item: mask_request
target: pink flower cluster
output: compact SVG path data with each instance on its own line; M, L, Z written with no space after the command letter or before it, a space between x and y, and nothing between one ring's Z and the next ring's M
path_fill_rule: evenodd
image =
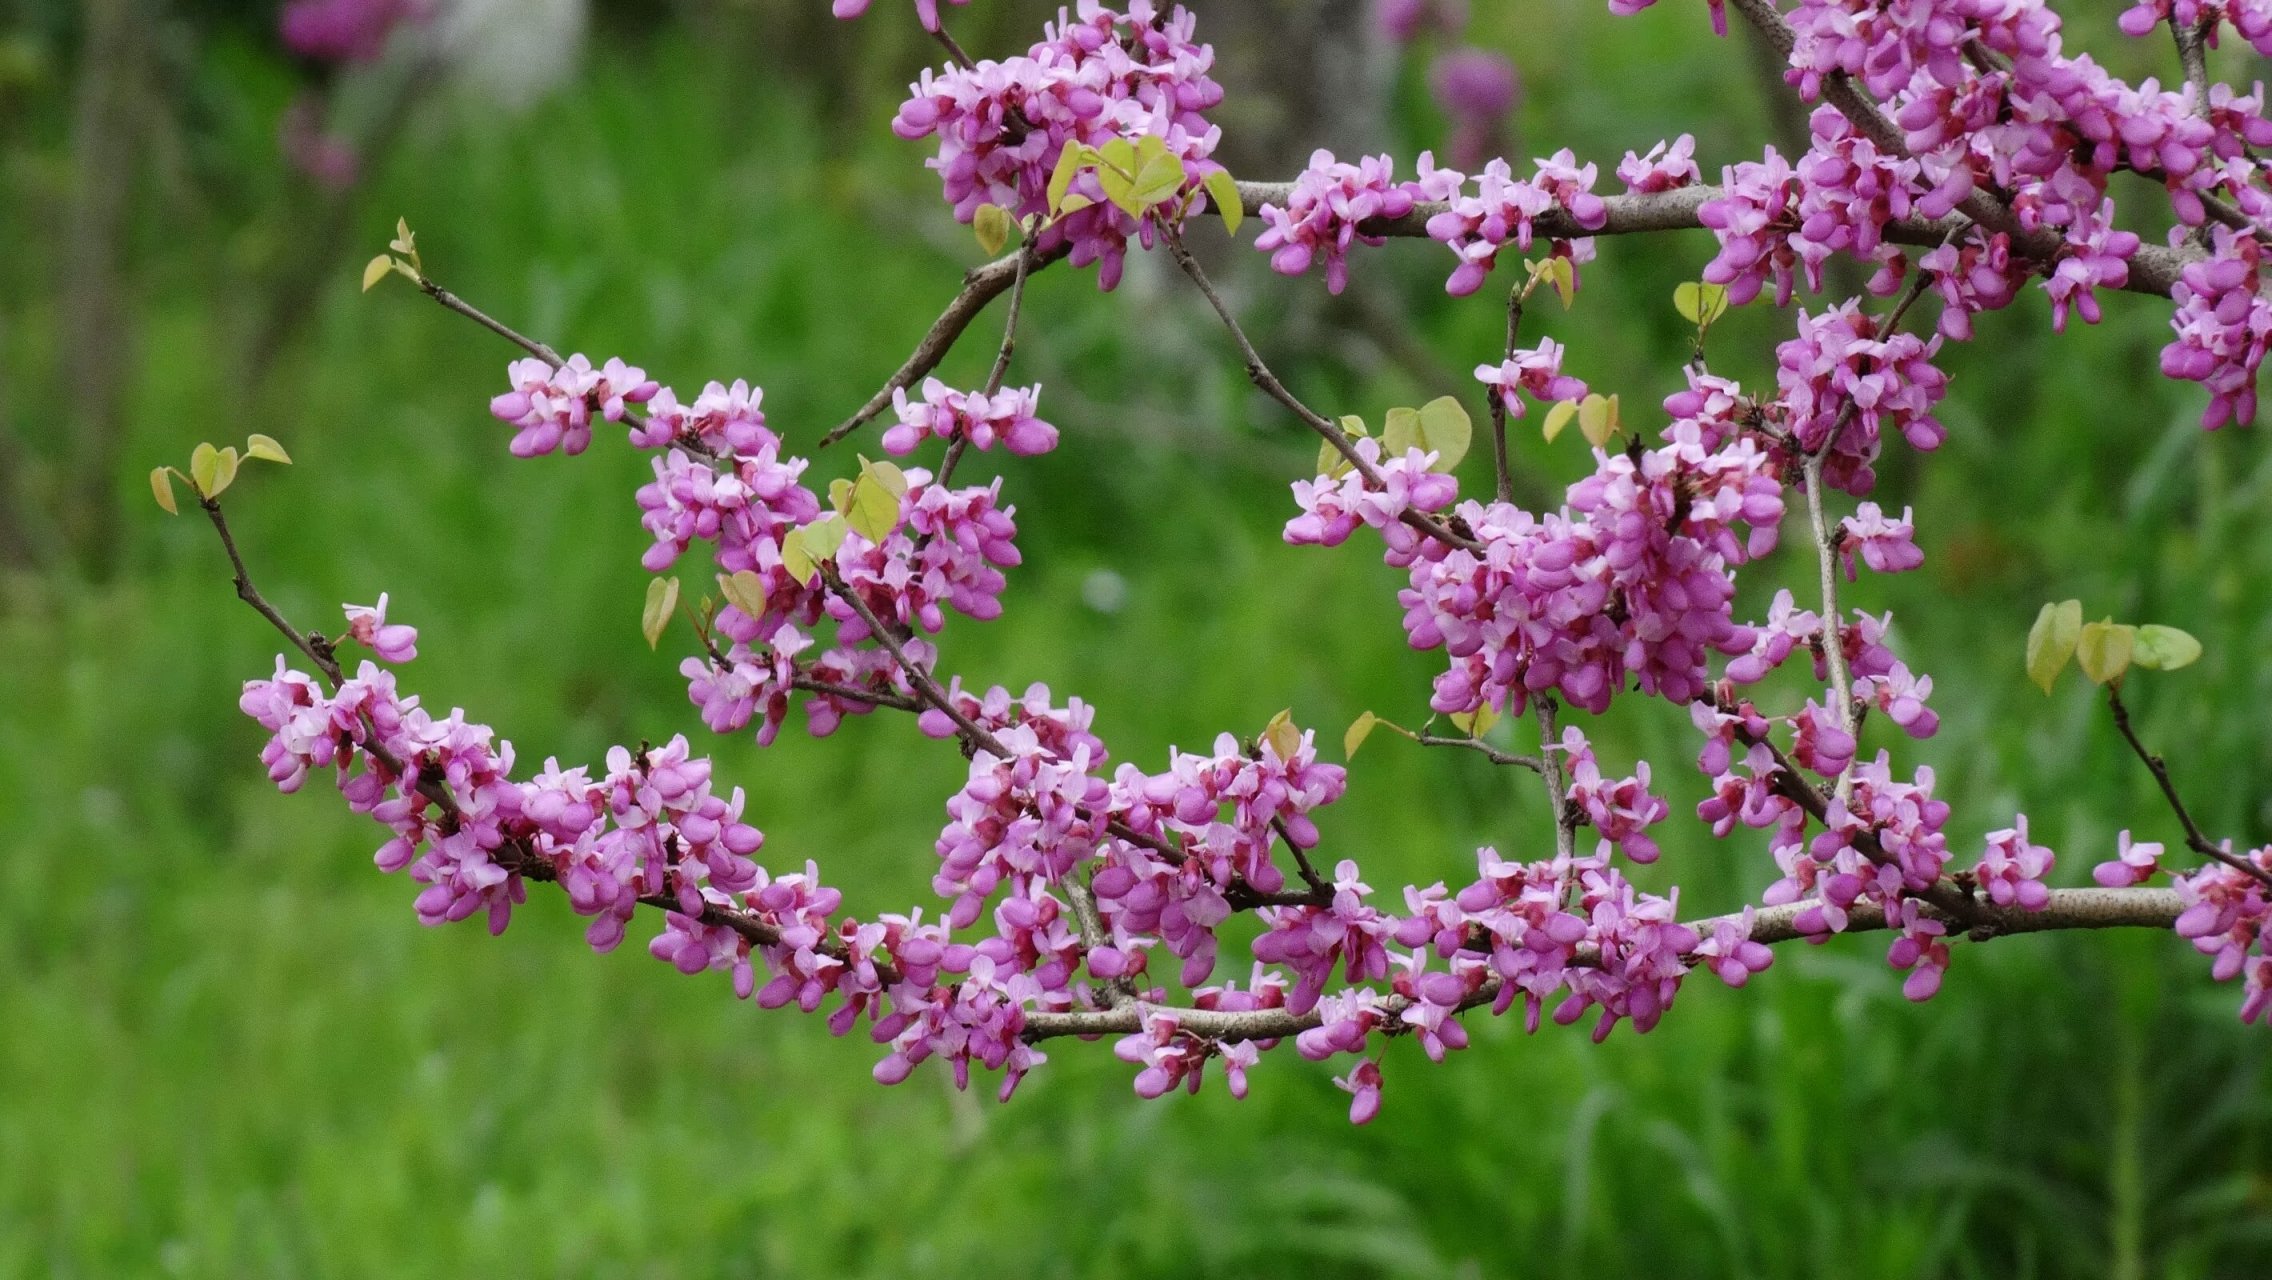
M1387 156L1361 158L1358 164L1338 162L1330 151L1320 149L1312 154L1308 167L1296 177L1285 207L1265 203L1258 212L1265 226L1254 247L1271 255L1272 269L1284 275L1301 275L1321 256L1325 264L1328 292L1340 294L1348 282L1347 253L1353 243L1379 246L1384 237L1363 234L1359 227L1368 220L1401 218L1414 208L1415 194L1409 185L1393 182L1393 160Z
M2203 383L2211 393L2201 419L2202 427L2214 429L2229 422L2252 423L2257 411L2256 378L2268 346L2272 346L2272 301L2260 294L2262 244L2256 237L2237 234L2221 226L2214 229L2214 253L2210 258L2185 265L2171 295L2177 305L2172 321L2177 337L2161 351L2161 367L2166 376Z
M1283 536L1289 544L1335 546L1346 540L1361 523L1383 531L1395 545L1405 545L1405 530L1399 523L1407 512L1432 513L1450 505L1457 495L1456 478L1430 470L1437 456L1413 447L1402 458L1385 458L1379 439L1368 437L1356 440L1354 449L1382 480L1377 487L1356 470L1293 483L1294 498L1304 514L1288 522Z
M510 447L514 456L526 458L561 450L572 457L589 447L594 414L609 422L624 421L631 407L656 397L662 389L639 369L612 358L599 370L579 353L555 368L534 357L513 362L507 372L513 389L491 399L491 415L517 428Z
M690 697L712 729L729 733L758 718L761 744L774 741L796 688L809 690L808 725L816 735L832 732L845 715L868 713L874 703L830 690L907 696L912 686L888 654L856 647L871 634L859 612L810 573L800 579L783 553L788 540L827 511L802 480L808 461L783 452L781 440L766 424L760 388L711 382L691 405L617 359L596 370L578 355L555 370L533 359L511 365L515 389L493 400L491 412L518 428L512 448L520 456L587 448L593 419L629 422L632 444L667 450L652 460L654 480L637 491L642 523L654 540L641 562L651 573L667 571L697 542L708 544L718 572L754 574L763 613L753 618L731 603L718 612L709 656L684 661ZM833 559L834 572L876 618L917 632L907 649L919 661L931 655L921 636L942 630L948 609L982 621L1000 616L1005 569L1020 563L1013 509L1000 502L1000 483L952 490L935 484L927 470L913 469L892 524L878 541L848 530ZM903 417L942 435L962 432L982 448L999 438L1015 451L1033 452L1055 440L1054 429L1032 417L1033 390L988 397L951 392L932 381L923 408L903 407ZM814 655L810 631L826 617L837 625L833 645ZM630 414L628 405L647 404L644 420Z
M1525 255L1532 249L1535 222L1552 211L1561 211L1577 227L1593 231L1607 224L1607 207L1592 191L1598 172L1594 164L1578 165L1573 154L1567 148L1534 162L1536 171L1530 179L1517 179L1505 160L1493 159L1476 178L1476 193L1467 194L1468 175L1436 167L1427 153L1420 158L1420 178L1410 186L1418 198L1448 202L1450 207L1428 219L1428 236L1452 248L1460 262L1446 282L1446 292L1459 297L1475 292L1490 273L1502 248L1511 242ZM1549 252L1581 262L1592 259L1591 239L1555 239Z
M1932 412L1945 393L1947 377L1930 362L1941 342L1902 332L1879 335L1877 321L1852 301L1817 315L1799 313L1797 336L1777 346L1780 412L1795 447L1811 455L1829 447L1823 475L1829 485L1860 496L1875 487L1874 463L1886 434L1898 433L1920 452L1936 449L1947 433Z
M1701 181L1701 173L1694 159L1695 140L1692 134L1683 133L1676 140L1656 142L1646 153L1627 152L1617 169L1617 175L1633 194L1652 194L1686 187Z
M1421 537L1405 527L1389 527L1389 563L1409 569L1409 585L1399 596L1413 647L1445 650L1452 664L1436 681L1432 709L1465 714L1483 706L1521 710L1534 693L1555 689L1572 704L1599 712L1630 678L1644 691L1684 702L1704 691L1708 652L1743 653L1754 645L1753 633L1730 618L1731 566L1772 549L1784 505L1774 463L1752 438L1736 438L1709 449L1693 424L1675 424L1660 449L1596 455L1597 471L1569 489L1567 507L1542 519L1508 503L1463 502L1452 510L1480 545L1472 550ZM1297 484L1297 498L1309 513L1287 525L1288 541L1310 541L1321 516L1317 499L1327 480Z
M1473 375L1492 390L1509 417L1525 417L1526 409L1519 393L1526 392L1541 403L1580 400L1588 393L1583 380L1560 373L1564 348L1551 339L1542 339L1536 348L1514 351L1497 366L1483 365L1477 367Z
M1050 213L1047 187L1066 144L1100 146L1114 139L1159 138L1185 165L1188 180L1196 184L1217 167L1209 160L1220 133L1203 115L1221 101L1222 89L1210 76L1214 51L1194 40L1194 18L1179 5L1163 17L1153 0L1130 0L1124 14L1094 0L1079 0L1076 15L1050 24L1025 56L924 72L894 119L893 130L906 140L936 137L939 149L928 165L941 175L945 197L960 221L971 222L981 204L996 204L1018 219ZM1151 219L1137 220L1110 203L1092 170L1082 172L1070 189L1093 203L1048 225L1036 243L1043 252L1068 243L1074 266L1100 263L1099 287L1110 289L1120 278L1127 241L1136 236L1148 247L1156 230Z
M993 393L953 391L937 378L925 378L920 402L910 401L904 388L894 389L893 400L897 423L883 434L884 449L897 456L912 453L925 438L964 439L982 451L1000 442L1013 454L1029 456L1047 452L1057 446L1058 430L1037 417L1039 387L1005 388Z
M2272 898L2261 879L2226 864L2211 862L2189 876L2175 876L2172 880L2186 909L2176 923L2176 932L2190 940L2198 951L2213 958L2212 975L2220 982L2241 975L2245 981L2240 1016L2244 1022L2272 1022L2272 936L2268 936L2268 925L2272 925ZM2272 845L2239 856L2241 861L2261 872L2272 872Z

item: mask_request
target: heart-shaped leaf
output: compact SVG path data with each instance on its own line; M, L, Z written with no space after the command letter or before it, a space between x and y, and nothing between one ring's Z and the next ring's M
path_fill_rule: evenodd
M2137 627L2131 660L2138 666L2158 670L2175 670L2190 665L2202 656L2202 644L2193 636L2180 629L2154 624Z
M2080 600L2044 604L2028 635L2026 653L2026 668L2029 678L2049 695L2056 679L2075 652L2082 627Z
M642 631L652 651L656 647L676 608L680 593L679 580L675 577L651 579L646 592L641 617Z
M2109 619L2084 625L2077 639L2076 658L2085 675L2095 683L2103 685L2119 680L2131 665L2137 629L2125 624L2116 624Z

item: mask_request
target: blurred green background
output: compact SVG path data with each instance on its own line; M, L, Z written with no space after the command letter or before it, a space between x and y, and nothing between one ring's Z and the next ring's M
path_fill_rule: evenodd
M2272 1263L2272 1054L2186 944L2168 935L2041 937L1962 949L1941 997L1910 1007L1873 938L1788 950L1745 992L1698 980L1649 1037L1486 1026L1444 1067L1397 1043L1380 1120L1356 1131L1327 1069L1271 1054L1242 1104L1219 1092L1140 1105L1107 1046L1062 1042L1009 1106L954 1093L931 1068L896 1090L870 1083L873 1049L623 951L592 957L571 914L542 892L505 935L416 927L407 882L371 870L372 833L318 787L285 799L266 786L236 688L270 668L276 639L232 598L209 528L152 509L143 474L201 441L277 435L299 465L247 473L232 496L240 536L270 596L306 626L386 590L423 639L406 684L501 728L528 762L691 730L752 799L775 866L815 858L861 913L923 901L958 757L896 717L853 722L831 740L704 741L674 665L639 639L639 456L606 440L582 459L511 463L485 406L512 351L393 282L361 296L355 272L406 216L437 279L562 350L624 355L682 389L747 376L793 444L808 444L881 384L979 253L888 121L900 87L935 53L891 0L860 24L833 24L819 0L601 5L575 37L575 5L501 3L529 41L562 39L567 77L500 106L493 75L382 62L328 89L341 126L368 139L361 183L329 196L280 162L276 120L306 79L278 50L272 4L0 2L0 757L0 1274L78 1276L1823 1275L2263 1275ZM1927 568L1853 589L1935 684L1946 727L1932 743L1871 742L1938 769L1959 851L2024 808L2076 884L2124 828L2174 841L2173 824L2083 688L2045 700L2020 675L2022 636L2043 599L2195 631L2208 658L2134 690L2141 720L2208 827L2254 845L2271 836L2272 467L2256 430L2197 431L2198 395L2153 373L2167 305L2115 297L2106 323L2053 341L2034 294L1950 354L1949 444L1928 459L1894 450L1881 497L1915 507ZM1315 443L1256 394L1173 270L1139 260L1116 295L1063 268L1035 280L1016 378L1039 382L1065 447L1007 468L1026 550L999 623L949 628L947 670L1087 698L1116 753L1148 764L1288 707L1332 740L1359 710L1419 720L1436 660L1403 647L1390 573L1367 548L1291 550L1275 537ZM1616 22L1588 0L1477 7L1473 39L1513 53L1527 80L1512 147L1599 159L1692 129L1708 173L1792 126L1743 49L1716 45L1688 5ZM1499 340L1496 305L1443 297L1444 251L1409 242L1363 255L1348 297L1272 277L1212 229L1198 233L1278 370L1315 404L1365 415L1453 390ZM1470 874L1478 843L1531 852L1549 832L1534 779L1379 735L1323 823L1330 855L1359 857L1377 888ZM1698 234L1603 245L1576 310L1533 309L1578 372L1649 426L1686 353L1669 292L1711 255ZM1345 97L1328 53L1361 5L1222 0L1227 147L1244 176L1288 176L1308 154L1318 116L1271 103ZM1691 914L1733 908L1775 876L1756 836L1720 841L1677 817L1649 884L1680 883ZM1678 815L1703 794L1684 714L1634 701L1591 729L1608 762L1648 756ZM1408 157L1444 134L1418 63L1373 50L1355 128ZM1791 318L1754 306L1715 331L1714 367L1762 383ZM2074 35L2124 75L2170 74L2166 43L2122 41L2104 0L2069 8ZM1044 6L985 0L950 15L975 51L1022 49ZM1580 472L1582 449L1517 433L1525 486L1547 494ZM1790 548L1742 575L1752 602L1813 569ZM948 373L977 381L998 330L989 316Z

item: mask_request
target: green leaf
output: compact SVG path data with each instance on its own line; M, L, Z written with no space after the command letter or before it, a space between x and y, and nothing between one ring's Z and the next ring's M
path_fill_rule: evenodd
M863 475L872 479L895 499L904 498L910 487L903 469L888 460L879 462L870 460L863 455L858 458Z
M207 495L216 497L229 488L238 473L241 458L234 446L224 446L218 450L212 478L212 484Z
M1453 724L1474 738L1481 739L1500 720L1500 713L1487 704L1470 713L1453 713L1448 718Z
M1565 310L1573 306L1575 293L1575 279L1574 266L1569 258L1554 254L1545 260L1547 273Z
M886 489L883 484L871 475L863 474L853 489L848 517L851 529L858 532L870 543L880 545L897 525L900 512L900 500Z
M2137 628L2108 619L2082 626L2077 641L2076 658L2085 675L2095 683L2103 685L2119 680L2132 663Z
M2147 624L2137 628L2132 659L2140 667L2159 670L2176 670L2190 665L2202 656L2202 644L2193 636L2183 630L2156 624Z
M1092 206L1096 202L1085 195L1076 193L1067 196L1059 207L1059 216L1069 215Z
M642 631L651 649L655 649L675 610L680 593L680 583L676 577L652 579L646 591L641 620Z
M807 545L806 529L800 528L784 536L781 543L781 552L784 569L800 584L810 585L817 571L817 561Z
M1379 722L1375 714L1368 710L1362 713L1349 727L1344 736L1345 759L1352 759L1372 731Z
M1290 760L1300 749L1302 732L1292 721L1290 707L1275 715L1264 729L1263 740L1273 748L1281 760Z
M995 204L985 204L978 207L974 215L973 226L979 246L989 256L999 255L1006 245L1012 229L1012 221L1007 211Z
M1172 197L1183 188L1187 174L1180 157L1162 151L1144 160L1132 183L1130 198L1141 209L1147 209ZM1154 140L1152 135L1146 135L1146 142Z
M2028 635L2026 651L2026 670L2030 679L2048 695L2052 690L2055 681L2075 652L2081 629L2081 606L2078 599L2043 605Z
M1410 448L1421 447L1421 430L1418 410L1407 407L1397 407L1386 411L1382 436L1382 455L1384 459L1403 456Z
M1579 429L1588 441L1598 449L1603 446L1620 428L1618 397L1614 395L1606 396L1590 394L1580 403L1577 413Z
M1085 147L1077 141L1068 139L1062 148L1053 170L1047 191L1048 205L1052 211L1070 211L1063 209L1070 185L1082 166Z
M416 251L414 233L408 228L406 218L398 217L396 237L390 244L390 248L399 253L406 255L415 255Z
M1204 181L1204 187L1220 215L1228 234L1235 236L1244 216L1243 202L1235 181L1227 170L1218 168L1209 174Z
M1543 436L1546 442L1552 443L1578 412L1580 408L1579 402L1574 400L1559 401L1547 411L1542 423Z
M219 453L210 443L201 442L194 448L191 456L190 477L193 486L201 496L210 497L215 495L214 479L219 463Z
M362 291L367 292L393 268L393 260L388 254L380 254L369 261L362 273Z
M255 433L249 437L245 452L246 459L258 459L290 466L291 459L282 446L273 438L263 434Z
M1729 304L1725 286L1700 282L1687 282L1675 287L1674 300L1675 310L1685 319L1701 328L1706 328L1726 313Z
M1126 138L1115 137L1096 149L1096 159L1101 171L1116 171L1123 176L1132 179L1139 164L1138 151Z
M766 612L767 602L763 580L756 572L744 569L730 575L721 574L716 577L723 599L753 621L762 618Z
M170 468L161 466L151 470L150 481L154 497L158 506L170 515L178 515L178 509L172 487Z
M804 535L807 549L817 562L831 559L842 545L849 530L846 520L842 515L831 515L809 524L801 531Z
M1472 438L1472 421L1467 411L1457 398L1443 395L1418 409L1418 429L1422 448L1440 454L1432 470L1442 473L1450 473L1468 451Z
M839 477L831 481L829 487L830 506L841 515L850 509L853 494L854 482L847 478Z

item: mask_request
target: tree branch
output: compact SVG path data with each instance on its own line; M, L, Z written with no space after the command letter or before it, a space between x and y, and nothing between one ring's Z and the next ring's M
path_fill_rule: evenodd
M2182 908L2174 889L2054 889L2046 906L2037 912L1984 905L1981 925L1952 919L1937 907L1927 906L1928 913L1972 929L1976 939L1984 927L1997 935L2133 927L2170 930ZM1162 1008L1176 1016L1180 1030L1202 1038L1231 1042L1286 1038L1322 1024L1318 1011L1296 1016L1283 1009L1236 1012L1136 1005L1104 1012L1028 1013L1024 1036L1030 1042L1071 1035L1129 1034L1139 1030L1147 1013ZM1794 924L1799 914L1819 903L1809 900L1753 910L1749 940L1769 945L1818 936L1799 933ZM1857 903L1849 911L1848 935L1888 928L1883 912L1873 904ZM1490 1004L1498 995L1502 982L1494 976L1462 1002L1462 1010ZM1398 1017L1412 1002L1392 995L1379 1003L1389 1033L1402 1026ZM1708 938L1722 922L1742 919L1739 913L1692 922L1689 927Z
M2163 759L2145 746L2133 729L2127 708L2121 698L2118 684L2107 685L2108 702L2118 731L2152 775L2185 833L2187 848L2254 878L2272 889L2272 873L2230 853L2226 847L2211 840L2200 827L2179 795Z

